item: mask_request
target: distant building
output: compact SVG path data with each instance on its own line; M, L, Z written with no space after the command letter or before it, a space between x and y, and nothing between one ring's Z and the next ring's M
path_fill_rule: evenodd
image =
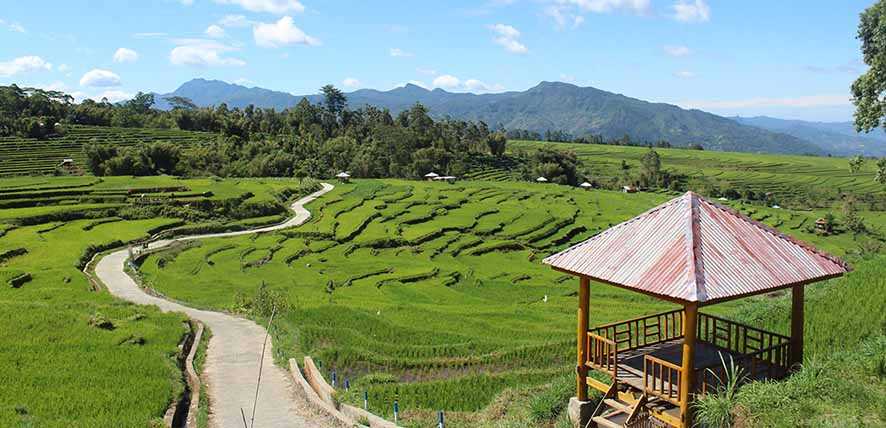
M590 190L593 187L591 183L587 182L583 182L578 186L586 190Z
M346 183L349 182L350 177L349 173L343 171L336 175L336 179L337 177L342 183Z
M537 179L536 177L536 182L541 183L547 183L548 181L548 179L544 177L538 177Z
M623 192L626 193L637 193L639 189L635 186L629 185L625 186L623 186Z
M439 176L440 175L434 172L430 172L424 175L424 177L429 181L431 181L437 179Z

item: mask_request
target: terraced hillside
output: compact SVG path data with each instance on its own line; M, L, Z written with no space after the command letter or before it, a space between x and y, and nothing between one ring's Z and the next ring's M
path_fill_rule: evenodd
M0 176L52 174L63 159L71 157L81 168L86 164L82 148L84 144L95 142L103 144L112 144L119 147L159 141L165 141L183 145L187 145L212 139L215 135L210 133L142 128L121 128L74 125L66 125L65 136L42 140L13 137L0 137Z
M517 183L463 182L455 184L382 180L361 181L341 186L308 207L316 215L310 223L295 229L249 237L208 240L160 253L146 260L140 269L147 284L166 295L200 306L240 310L251 307L280 307L274 331L278 359L309 354L322 362L326 370L336 369L339 385L349 379L351 391L340 391L344 400L361 406L363 390L368 392L371 410L390 415L393 399L398 398L406 426L430 426L437 410L446 409L451 426L476 426L501 391L530 388L571 375L574 356L575 279L552 271L540 263L542 257L586 238L673 196L665 194L627 194L603 191L588 192L564 186ZM669 308L665 303L611 287L593 287L592 323L597 324ZM809 233L815 214L738 205L755 218L839 252L848 246L842 237L821 238Z
M867 162L859 173L850 173L847 158L758 154L727 152L714 152L679 149L655 149L661 157L662 167L690 177L690 186L697 191L711 190L715 193L732 189L744 194L750 191L757 195L772 193L777 201L783 205L825 207L839 201L841 193L850 193L861 199L875 203L879 210L886 210L886 187L874 181L875 171L874 162ZM560 149L574 150L590 173L591 178L604 183L613 183L619 186L626 184L621 164L623 159L630 167L629 173L640 174L642 157L648 148L586 144L549 143L533 141L510 141L509 149L533 149L545 144Z
M96 251L147 237L162 230L176 231L230 229L277 221L286 215L281 204L274 215L260 209L298 191L298 180L240 180L180 179L169 177L19 177L0 179L0 326L0 420L0 426L70 427L151 426L159 426L166 409L184 388L175 357L186 327L183 316L121 302L95 286L80 270Z

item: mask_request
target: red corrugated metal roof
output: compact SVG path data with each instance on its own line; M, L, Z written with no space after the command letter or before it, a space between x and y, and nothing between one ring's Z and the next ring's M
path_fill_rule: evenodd
M838 276L848 271L848 266L842 261L728 208L705 199L691 191L630 220L615 226L577 245L544 259L544 263L561 270L648 293L689 302L704 302L760 293L790 285Z

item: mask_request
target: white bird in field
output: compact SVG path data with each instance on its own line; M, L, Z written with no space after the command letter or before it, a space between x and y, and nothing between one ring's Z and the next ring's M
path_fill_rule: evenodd
M548 295L544 295L543 299L543 303L544 302L546 303L548 300Z

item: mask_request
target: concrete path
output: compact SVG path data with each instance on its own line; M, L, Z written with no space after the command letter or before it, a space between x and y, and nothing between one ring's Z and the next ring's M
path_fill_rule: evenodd
M164 311L183 312L192 318L200 320L211 329L212 337L209 343L203 378L210 400L210 424L215 427L232 428L243 427L241 407L249 420L251 415L262 348L266 335L266 330L252 321L221 313L191 308L146 294L124 270L124 264L128 257L128 250L124 249L105 256L96 265L94 273L113 295L138 304L155 305ZM296 393L295 386L286 370L273 364L271 345L269 338L264 358L261 384L254 426L263 428L280 427L323 427L333 425L330 418L310 407L304 398ZM324 183L322 189L293 203L291 207L295 215L284 223L252 230L182 237L176 240L188 240L218 237L227 237L282 229L299 225L306 221L311 215L303 206L333 189L332 185ZM149 249L157 249L170 244L173 240L161 240L149 243Z

